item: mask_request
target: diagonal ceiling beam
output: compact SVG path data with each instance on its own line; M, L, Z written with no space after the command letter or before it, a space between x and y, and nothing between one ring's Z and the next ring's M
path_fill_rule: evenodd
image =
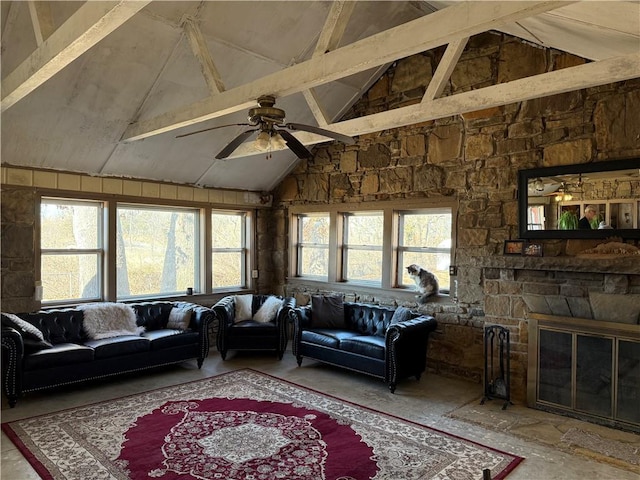
M245 109L247 104L253 105L258 96L268 93L278 97L288 95L369 69L397 59L434 48L460 38L469 36L567 5L574 2L545 1L525 2L462 2L404 24L379 33L333 51L261 78L251 83L243 85L187 106L144 121L137 122L129 126L122 137L122 141L132 141L156 135Z
M200 30L193 17L186 17L183 23L183 28L185 32L191 48L194 55L198 61L202 72L206 82L212 95L219 93L225 90L224 84L214 62L206 42Z
M456 40L449 44L431 80L428 85L421 101L426 102L430 101L436 98L442 93L468 41L468 37Z
M355 6L355 1L335 0L332 4L317 42L314 52L312 56L315 57L336 49L342 37ZM319 101L313 89L309 89L302 91L306 101L319 126L324 127L330 122L326 112Z
M640 70L640 53L634 53L533 76L440 98L433 100L332 124L328 128L339 133L354 136L396 128L464 113L533 99L627 80L638 77ZM296 132L295 136L304 144L308 145L331 141L326 137L305 132ZM241 145L230 158L250 154L246 145Z
M84 4L62 25L54 32L23 62L2 81L2 90L1 111L3 112L58 73L73 61L124 23L147 5L150 1L123 1L96 2L88 1Z

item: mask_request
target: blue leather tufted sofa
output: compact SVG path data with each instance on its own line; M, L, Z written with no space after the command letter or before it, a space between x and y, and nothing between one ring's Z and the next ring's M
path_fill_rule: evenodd
M344 326L339 328L314 328L312 306L297 307L294 321L293 344L292 349L300 367L304 357L377 377L383 379L393 394L399 379L415 376L418 380L426 368L427 348L429 333L436 329L437 323L433 317L412 312L408 320L390 324L396 309L370 304L344 302Z
M140 335L127 335L97 340L89 339L83 328L83 311L77 308L55 309L16 315L39 329L52 347L34 351L30 349L28 340L15 328L2 325L2 379L3 389L11 407L15 406L19 397L25 393L167 365L178 363L191 359L197 359L199 369L209 352L208 326L214 317L211 309L187 302L140 302L128 304L135 310L138 326L145 326L145 332ZM170 311L174 307L192 309L189 328L185 330L166 329Z

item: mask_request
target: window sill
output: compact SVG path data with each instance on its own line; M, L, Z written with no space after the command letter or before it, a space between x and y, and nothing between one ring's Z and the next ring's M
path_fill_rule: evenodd
M350 296L360 297L364 296L389 298L393 298L400 303L417 303L417 298L418 294L415 290L407 288L390 288L374 287L366 285L343 282L326 282L298 277L287 277L287 284L305 292L309 294L318 294L330 292L338 292ZM445 291L431 297L427 303L454 303L453 298Z

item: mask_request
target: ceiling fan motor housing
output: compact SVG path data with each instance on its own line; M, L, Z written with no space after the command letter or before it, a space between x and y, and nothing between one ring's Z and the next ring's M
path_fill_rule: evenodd
M285 117L285 113L284 110L274 107L275 99L273 96L262 96L258 98L259 107L250 109L248 113L248 118L249 122L256 124L265 122L264 117L275 120L279 123L283 121Z

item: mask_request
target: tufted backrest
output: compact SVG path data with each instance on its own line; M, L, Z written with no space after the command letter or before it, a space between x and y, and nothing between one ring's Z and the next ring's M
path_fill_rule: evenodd
M37 327L43 334L44 339L52 344L67 343L83 343L87 338L86 334L83 329L83 312L77 309L69 308L42 311L31 313L18 314L19 317Z
M136 313L137 321L137 325L145 327L146 331L150 331L162 329L166 327L169 317L171 311L175 304L168 302L157 302L154 301L150 302L129 303Z
M387 329L393 316L395 309L388 307L369 304L344 302L345 325L347 329L357 331L363 334L380 336L384 337Z

